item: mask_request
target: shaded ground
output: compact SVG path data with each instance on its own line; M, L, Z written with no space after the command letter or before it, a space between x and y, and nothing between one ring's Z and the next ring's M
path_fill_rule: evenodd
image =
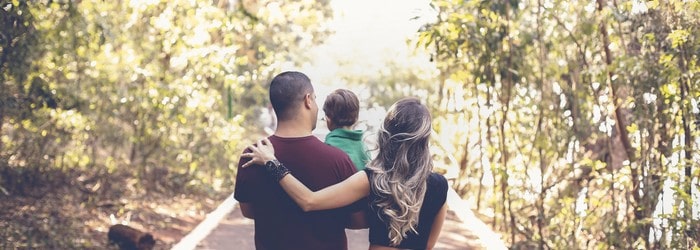
M27 190L32 191L21 193L15 190L0 194L0 249L117 249L108 244L107 236L108 228L114 223L123 223L143 231L150 232L156 239L156 249L168 249L196 226L206 215L219 204L215 194L175 194L164 190L158 191L138 191L138 185L114 175L110 178L88 182L79 182L81 176L64 176L66 180L58 180L55 184L39 183Z
M253 221L242 216L239 209L237 207L223 219L219 224L197 247L197 249L205 250L214 249L232 249L232 248L244 250L249 249L255 249L253 237L254 235L254 228ZM449 250L478 249L485 249L477 235L458 219L454 212L450 211L435 249ZM368 230L346 230L348 237L349 250L366 250L368 247Z

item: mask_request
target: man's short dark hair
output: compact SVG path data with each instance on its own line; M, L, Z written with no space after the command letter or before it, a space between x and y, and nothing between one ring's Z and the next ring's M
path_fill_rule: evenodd
M326 115L335 126L339 127L352 126L357 122L359 113L359 101L356 95L352 91L344 89L337 89L326 97L323 109Z
M297 108L299 103L302 102L306 94L313 93L313 86L312 86L309 78L303 73L294 71L288 71L279 74L273 78L270 84L269 95L270 101L278 119L279 120L287 120L296 115Z

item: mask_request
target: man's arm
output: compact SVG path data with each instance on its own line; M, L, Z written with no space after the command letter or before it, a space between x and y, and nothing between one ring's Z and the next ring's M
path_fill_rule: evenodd
M244 202L239 202L239 206L242 214L243 216L250 219L254 219L254 212L252 203Z
M238 168L238 173L236 176L234 194L234 199L238 200L239 207L243 216L250 219L254 219L254 209L253 202L255 194L255 190L259 190L257 179L258 173L252 169L245 169L240 166L245 163L246 159L240 158Z
M350 215L350 220L346 228L351 229L364 229L369 227L368 223L367 223L364 210L360 210L360 211L355 212Z

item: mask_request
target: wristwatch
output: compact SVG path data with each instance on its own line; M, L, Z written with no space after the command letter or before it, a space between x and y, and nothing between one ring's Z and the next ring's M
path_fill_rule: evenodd
M268 161L265 163L265 167L266 167L268 171L272 172L273 171L281 165L281 161L280 163L277 159L275 159Z

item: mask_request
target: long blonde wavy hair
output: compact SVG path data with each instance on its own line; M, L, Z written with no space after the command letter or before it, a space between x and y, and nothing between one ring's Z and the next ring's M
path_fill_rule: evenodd
M389 239L392 245L398 245L406 236L409 231L416 232L420 211L426 190L426 179L432 171L433 165L429 149L429 138L432 130L431 125L431 117L427 107L415 98L405 98L392 105L378 133L378 156L366 166L374 173L369 181L373 192L377 195L377 199L371 201L378 209L379 216L388 224Z

